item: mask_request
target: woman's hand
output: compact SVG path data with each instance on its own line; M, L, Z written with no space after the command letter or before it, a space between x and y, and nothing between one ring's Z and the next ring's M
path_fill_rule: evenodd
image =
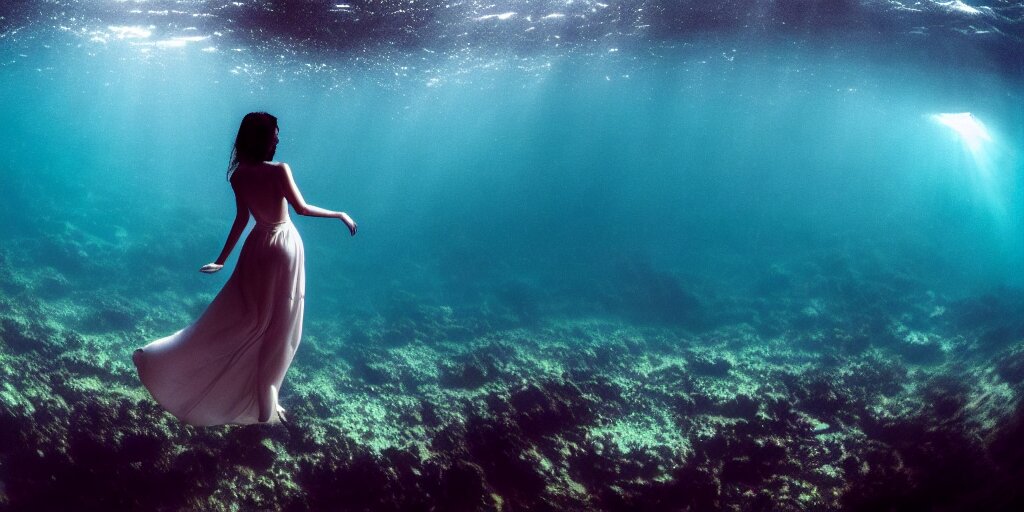
M214 263L209 263L200 268L200 272L209 273L214 273L218 271L223 268L223 265Z
M357 225L353 219L345 212L340 212L340 219L345 223L353 237L357 231Z

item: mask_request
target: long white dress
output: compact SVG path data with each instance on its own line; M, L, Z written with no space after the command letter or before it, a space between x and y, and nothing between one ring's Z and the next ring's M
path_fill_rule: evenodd
M259 423L261 400L271 423L278 423L278 392L300 342L304 307L304 247L298 232L289 219L275 224L257 223L245 240L235 268L225 285L198 320L178 332L145 345L134 359L142 383L158 403L181 421L196 426Z

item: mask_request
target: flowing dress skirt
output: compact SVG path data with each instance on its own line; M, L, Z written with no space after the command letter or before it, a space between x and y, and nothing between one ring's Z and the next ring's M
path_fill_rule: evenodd
M303 316L305 283L303 243L295 227L289 220L274 224L257 223L245 240L235 268L225 285L198 320L189 326L167 337L153 341L137 351L135 360L141 382L160 405L184 423L199 426L230 424L250 424L259 422L261 407L271 423L279 423L277 393L300 342Z

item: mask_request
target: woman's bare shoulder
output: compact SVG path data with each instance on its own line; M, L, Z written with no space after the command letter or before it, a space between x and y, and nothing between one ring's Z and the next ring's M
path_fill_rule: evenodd
M269 162L264 162L260 165L265 169L271 171L281 172L286 171L290 171L290 168L287 163L283 162L271 161L267 161Z
M241 179L246 176L251 177L246 179L256 178L261 175L266 176L283 176L290 172L290 169L286 163L280 162L260 162L258 163L240 163L229 180L234 184L236 178Z

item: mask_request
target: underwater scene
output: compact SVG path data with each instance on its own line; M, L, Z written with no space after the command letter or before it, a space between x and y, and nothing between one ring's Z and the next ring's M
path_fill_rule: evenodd
M742 511L1024 510L1024 3L1014 0L513 1L437 0L12 0L0 7L0 510ZM193 427L164 411L139 381L131 351L194 323L229 279L241 243L218 274L197 272L222 249L236 210L227 168L239 121L254 110L277 115L281 139L274 159L288 163L308 203L349 213L360 225L354 238L340 221L290 214L306 248L305 320L300 346L279 390L288 423Z

